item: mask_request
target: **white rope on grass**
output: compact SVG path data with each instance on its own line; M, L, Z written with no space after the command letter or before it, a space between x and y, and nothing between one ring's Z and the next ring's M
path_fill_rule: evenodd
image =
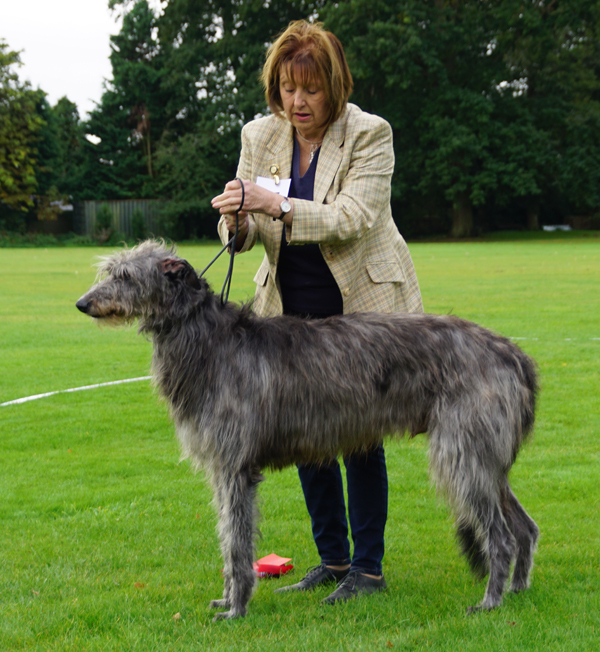
M592 341L600 341L600 337L593 337L589 338L585 337L586 338L562 338L562 340L556 340L559 341L571 342ZM539 338L535 337L527 337L507 336L510 340L529 341L539 341Z
M20 404L63 393L69 393L97 388L147 380L151 380L151 376L145 376L143 377L120 380L96 384L63 390L54 391L31 396L18 399L2 403L0 403L0 407Z

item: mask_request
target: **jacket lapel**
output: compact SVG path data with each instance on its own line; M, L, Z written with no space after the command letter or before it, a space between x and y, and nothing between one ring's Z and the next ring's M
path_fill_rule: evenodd
M285 119L277 120L277 126L262 152L262 158L258 166L259 173L267 177L273 177L271 170L272 166L277 166L279 171L275 173L282 179L289 179L291 175L293 148L293 134L292 125ZM269 245L273 252L274 260L278 260L284 224L279 220L273 220L270 216L265 216L266 224L261 236L266 239L270 239Z
M325 135L318 161L315 177L314 196L314 202L323 203L336 175L343 157L343 148L346 122L348 110L346 110L343 115L334 123L330 126Z
M346 126L349 112L348 106L342 116L330 126L325 135L319 156L315 178L314 201L322 204L334 180L342 160ZM268 174L272 165L278 166L280 178L290 178L293 152L293 126L286 120L279 120L280 124L274 132L271 138L267 143L261 167Z
M293 134L292 125L285 119L281 119L280 122L271 139L267 142L264 162L264 166L269 173L272 165L278 166L279 174L280 178L291 178L291 172L293 149Z

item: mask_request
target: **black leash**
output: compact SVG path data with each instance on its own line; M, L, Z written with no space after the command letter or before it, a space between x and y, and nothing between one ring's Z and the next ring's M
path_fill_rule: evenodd
M225 305L228 300L233 271L235 252L235 244L237 240L239 231L239 213L243 207L245 199L245 191L243 181L237 177L235 180L239 181L242 192L242 197L240 205L235 214L236 216L235 232L233 236L221 250L205 268L198 277L202 277L205 273L230 245L230 258L229 265L225 281L221 293L221 305Z

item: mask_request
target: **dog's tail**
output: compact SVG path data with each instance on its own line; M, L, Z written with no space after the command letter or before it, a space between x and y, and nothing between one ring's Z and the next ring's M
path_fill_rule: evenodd
M477 578L482 579L489 573L489 558L484 552L482 545L482 537L478 535L476 530L471 523L465 522L458 522L456 536L462 552L466 559L472 572Z
M532 432L535 419L535 414L536 400L539 387L535 363L531 358L519 350L520 354L518 361L519 366L518 373L521 384L525 394L521 404L521 425L522 439L524 439Z
M511 359L512 364L498 370L498 374L486 386L473 384L471 391L441 399L440 404L435 411L436 417L430 424L430 471L439 490L447 497L456 519L457 537L462 551L475 575L483 578L490 570L490 540L502 540L509 550L514 544L511 523L507 524L506 507L509 471L523 442L531 432L534 424L537 383L534 362L521 351Z

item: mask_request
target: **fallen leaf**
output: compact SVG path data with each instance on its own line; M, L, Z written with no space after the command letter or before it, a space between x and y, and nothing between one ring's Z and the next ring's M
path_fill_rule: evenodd
M171 618L175 621L177 621L181 619L181 615L180 612L178 612Z
M134 585L135 588L138 589L142 589L146 587L146 584L142 582L136 582Z

